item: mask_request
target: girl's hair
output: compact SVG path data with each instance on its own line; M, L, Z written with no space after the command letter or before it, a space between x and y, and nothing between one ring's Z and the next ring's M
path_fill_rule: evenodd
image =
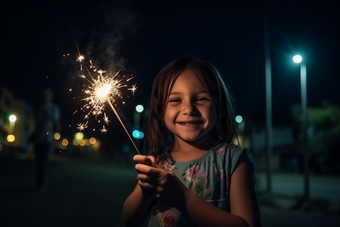
M215 138L219 138L231 144L232 140L236 134L233 105L233 99L218 71L212 64L201 60L189 58L181 58L170 63L163 68L158 74L154 80L145 124L145 140L144 148L148 154L153 155L158 160L171 158L170 154L173 137L165 125L163 118L167 103L168 97L176 80L185 70L190 69L195 73L204 86L206 86L211 95L217 114L220 116L218 121L211 133Z

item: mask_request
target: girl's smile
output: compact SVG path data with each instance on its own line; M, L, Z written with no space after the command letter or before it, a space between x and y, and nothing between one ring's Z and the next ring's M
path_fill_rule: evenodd
M180 125L183 129L184 130L189 131L193 131L201 129L199 128L204 124L201 122L180 122L177 124L181 124Z

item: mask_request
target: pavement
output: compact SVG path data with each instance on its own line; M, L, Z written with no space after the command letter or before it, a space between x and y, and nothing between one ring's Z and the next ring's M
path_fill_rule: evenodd
M51 162L48 185L42 192L36 189L34 178L34 162L32 158L10 158L0 157L0 227L66 227L70 226L95 227L107 226L119 227L124 226L122 218L122 204L135 185L135 173L131 165L124 164L120 161L113 162L101 161L92 161L80 159L53 156ZM273 226L277 227L306 226L312 227L317 226L339 226L340 220L340 214L337 209L327 209L299 209L293 210L288 208L297 201L290 195L283 196L281 192L281 197L273 197L274 205L266 202L260 204L263 227ZM331 181L338 180L332 178Z

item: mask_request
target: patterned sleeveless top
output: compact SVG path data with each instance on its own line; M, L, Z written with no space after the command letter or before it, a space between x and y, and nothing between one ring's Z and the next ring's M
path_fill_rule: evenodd
M230 178L235 168L242 153L245 153L249 159L252 167L254 183L255 185L254 164L252 154L247 149L234 145L229 145L221 141L220 141L204 155L197 159L185 162L176 162L173 166L165 160L160 161L159 165L168 170L172 171L186 187L208 202L217 207L230 213L229 193ZM148 217L143 226L153 227L155 226L166 227L193 226L189 221L185 219L181 213L176 208L166 206L159 204L152 207Z

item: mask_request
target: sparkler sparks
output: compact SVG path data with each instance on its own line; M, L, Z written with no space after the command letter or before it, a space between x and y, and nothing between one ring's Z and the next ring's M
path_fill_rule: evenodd
M87 125L83 123L78 123L77 126L78 126L77 129L81 131L83 131L86 127L87 129Z
M89 86L84 85L83 93L87 96L83 99L86 103L80 110L88 110L88 112L85 116L86 119L91 115L98 116L103 114L105 107L106 102L109 101L112 103L115 103L117 98L123 98L122 94L120 89L128 86L123 82L123 80L118 78L119 72L118 72L113 76L103 76L104 71L101 72L97 71L98 74L96 79L92 78L92 80L88 80ZM106 114L104 116L105 122L109 122Z
M130 135L127 130L118 113L112 104L117 102L117 99L123 99L121 89L125 88L130 91L131 91L133 95L137 88L136 84L135 84L128 88L128 83L133 77L120 76L119 71L114 74L106 73L106 70L97 70L91 59L88 67L84 64L85 57L80 54L76 61L80 63L80 70L83 71L83 65L89 74L89 78L82 74L78 76L86 80L82 90L84 96L81 100L86 103L79 109L85 113L84 117L87 121L84 123L79 123L76 128L81 131L86 129L88 126L88 121L87 119L93 116L97 119L103 114L103 121L108 125L110 121L105 112L105 108L106 104L110 104L109 105L119 121L129 138L137 152L140 154L138 149ZM103 128L99 132L105 133L108 131L103 124ZM123 105L126 102L122 101Z
M104 133L108 131L103 124L103 128L99 130L102 132L103 133Z

